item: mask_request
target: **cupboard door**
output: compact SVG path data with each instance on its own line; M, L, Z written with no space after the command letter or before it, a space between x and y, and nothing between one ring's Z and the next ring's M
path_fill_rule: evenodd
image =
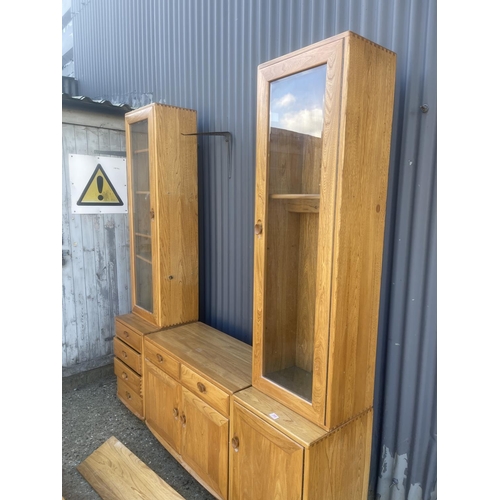
M203 483L224 499L227 499L228 481L228 443L229 427L228 420L202 400L186 389L182 387L182 412L181 416L182 432L182 457L184 461L200 478Z
M230 496L231 500L243 499L248 500L298 500L302 498L302 487L304 451L302 447L274 428L235 402L233 408L230 456Z
M149 428L177 452L180 453L180 430L181 432L180 420L181 386L172 378L152 364L149 360L144 359L144 373L143 377L144 389L145 417L146 422Z

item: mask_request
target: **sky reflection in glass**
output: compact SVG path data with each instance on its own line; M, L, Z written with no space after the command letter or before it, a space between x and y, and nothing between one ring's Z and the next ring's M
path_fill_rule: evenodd
M270 126L314 136L321 137L323 128L323 116L326 75L326 65L322 65L272 82L270 86Z

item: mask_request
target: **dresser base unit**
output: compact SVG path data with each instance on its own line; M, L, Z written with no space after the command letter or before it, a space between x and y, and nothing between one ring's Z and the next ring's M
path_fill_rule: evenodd
M373 410L369 409L330 431L326 431L252 387L237 393L231 398L230 439L231 446L229 455L230 477L229 499L234 500L247 499L258 500L281 499L286 500L366 500L368 496L368 485L371 445Z
M230 398L234 393L251 385L251 347L246 344L200 322L196 322L159 331L146 336L144 340L143 365L145 423L156 438L179 463L215 497L224 500L228 500Z
M144 408L142 378L143 368L142 357L144 336L158 330L159 327L147 322L133 313L127 314L115 317L114 359L114 372L117 377L117 396L132 413L142 420L144 420Z

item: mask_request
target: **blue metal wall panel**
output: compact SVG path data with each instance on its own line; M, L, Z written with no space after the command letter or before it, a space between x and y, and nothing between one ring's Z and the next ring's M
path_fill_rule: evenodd
M197 109L199 132L230 131L233 136L230 179L226 145L221 137L199 138L200 226L200 314L203 321L250 344L252 339L253 231L255 151L256 73L258 64L349 29L398 53L398 61L382 290L375 401L375 416L371 486L373 495L385 500L436 498L436 60L436 0L354 0L73 0L75 74L82 95L138 106L154 101ZM429 106L427 114L421 111L423 103Z

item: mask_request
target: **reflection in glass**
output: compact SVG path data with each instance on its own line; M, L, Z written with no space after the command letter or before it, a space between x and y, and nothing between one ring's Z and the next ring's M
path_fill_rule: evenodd
M325 84L326 80L326 64L271 82L270 87L269 175L269 192L266 241L267 252L266 265L263 376L311 403L312 397L312 375L313 371L318 231Z
M130 129L132 156L132 166L133 218L134 241L135 269L135 287L136 305L152 313L152 270L150 198L149 171L148 128L148 120L142 120L131 125Z

